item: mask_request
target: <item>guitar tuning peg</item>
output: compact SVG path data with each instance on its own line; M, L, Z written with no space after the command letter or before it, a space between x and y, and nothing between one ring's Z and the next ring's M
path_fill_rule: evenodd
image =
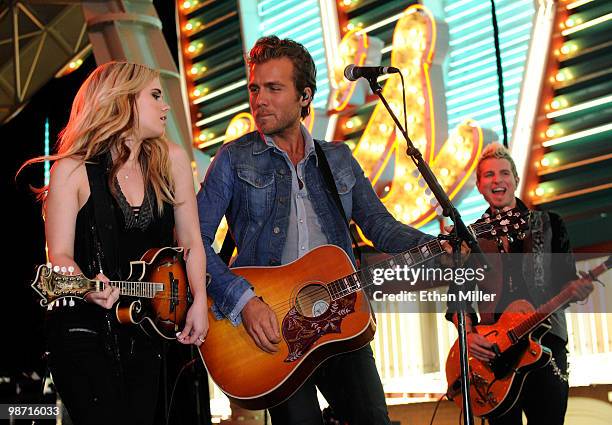
M56 272L56 273L60 271L60 267L57 265L56 265L53 267L53 271Z
M65 274L67 272L67 268L64 266L63 265L60 269L63 274Z
M75 302L73 298L70 298L69 301L69 305L70 307L74 307L75 306Z
M53 266L51 262L47 262L46 264L47 268L52 269Z
M71 274L73 274L74 270L75 270L73 266L69 266L68 268L68 272Z
M63 301L63 305L64 307L67 306L67 301L64 297Z

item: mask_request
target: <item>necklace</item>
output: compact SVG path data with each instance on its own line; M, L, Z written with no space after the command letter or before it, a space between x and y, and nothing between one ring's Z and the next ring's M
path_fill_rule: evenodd
M124 172L123 176L125 180L129 179L129 175L133 172L131 171L136 171L136 169L128 167L125 167L122 171Z

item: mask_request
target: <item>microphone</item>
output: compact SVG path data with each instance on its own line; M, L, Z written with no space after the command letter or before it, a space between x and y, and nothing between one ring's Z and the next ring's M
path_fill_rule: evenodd
M401 71L397 68L388 66L378 66L374 67L366 66L358 66L351 64L345 68L344 73L345 78L351 81L355 81L362 77L367 78L365 79L375 78L381 75L393 73L398 73Z

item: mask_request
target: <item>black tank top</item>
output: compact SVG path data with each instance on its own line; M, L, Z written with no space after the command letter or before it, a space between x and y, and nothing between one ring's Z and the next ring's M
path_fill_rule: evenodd
M125 280L129 277L130 261L137 261L148 249L169 246L174 246L174 218L173 205L164 202L163 213L159 215L152 190L148 188L141 211L145 210L144 203L150 202L149 208L150 216L147 220L148 224L140 227L127 224L134 221L133 217L127 216L125 212L132 209L119 191L117 197L110 196L111 202L104 214L112 214L117 231L116 246L105 248L114 250L119 266L117 270L108 270L103 268L104 274L112 280ZM74 248L74 258L84 275L89 278L94 278L100 271L100 263L104 264L104 249L97 235L107 230L96 223L94 207L95 203L92 192L88 199L79 211L76 218ZM64 320L81 321L92 325L104 316L105 310L97 305L78 300L73 308L61 308L52 312L52 317L61 312ZM105 166L108 171L109 156L100 160L99 166ZM90 191L95 190L90 179ZM104 187L108 191L108 182ZM107 174L104 181L108 181Z

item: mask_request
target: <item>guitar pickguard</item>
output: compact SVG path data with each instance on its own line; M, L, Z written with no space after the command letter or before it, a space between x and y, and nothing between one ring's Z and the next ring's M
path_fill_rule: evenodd
M333 301L332 301L327 311L320 316L314 317L307 317L299 313L295 307L292 307L284 318L282 324L282 333L290 351L284 361L293 362L301 358L320 337L329 333L340 333L343 318L355 311L355 306L357 295L354 293Z

